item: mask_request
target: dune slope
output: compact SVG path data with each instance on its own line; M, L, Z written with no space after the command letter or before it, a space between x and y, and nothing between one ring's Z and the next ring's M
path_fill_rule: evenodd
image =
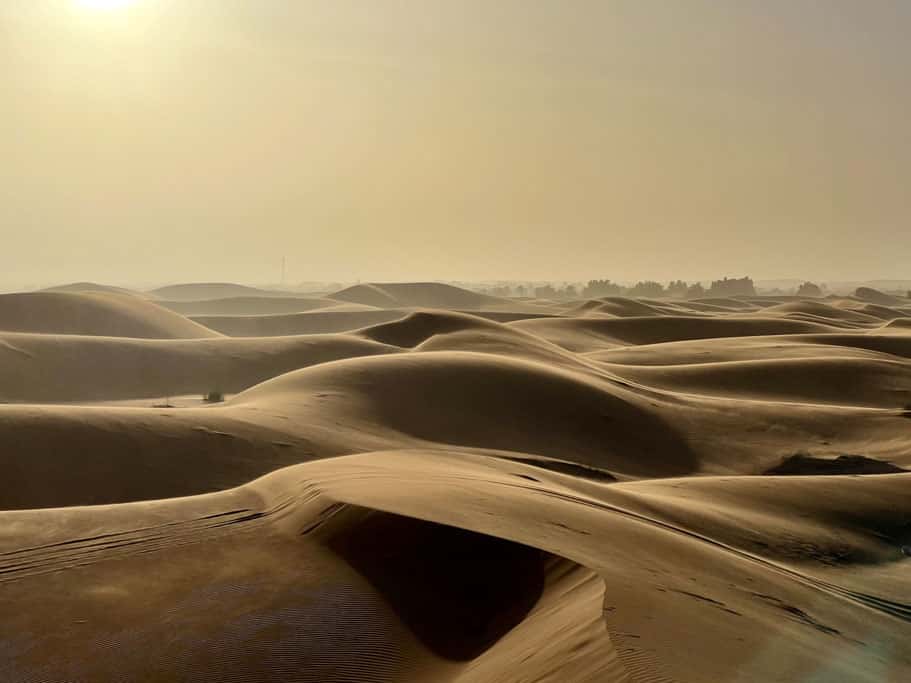
M0 331L111 336L157 339L186 339L216 337L220 334L138 296L105 292L36 292L0 295Z
M325 299L306 300L224 284L169 289L169 309L134 295L81 290L0 296L0 438L0 681L400 683L680 683L834 681L905 683L911 674L911 337L902 325L900 303L860 291L857 298L746 297L684 301L620 299L546 301L497 299L445 284L361 284ZM204 404L201 393L227 393L225 402Z

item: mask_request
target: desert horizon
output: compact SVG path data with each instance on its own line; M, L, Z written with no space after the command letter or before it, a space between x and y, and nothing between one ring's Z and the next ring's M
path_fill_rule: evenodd
M0 683L908 683L911 679L911 138L911 1L895 0L0 0Z
M496 279L427 279L362 281L358 278L298 281L288 277L259 281L128 280L103 283L86 280L66 282L52 281L11 284L0 287L0 294L36 291L124 291L148 295L165 301L173 294L181 298L181 287L201 301L218 293L222 299L229 289L238 295L249 294L255 296L294 296L308 294L328 295L361 284L384 285L388 284L419 283L450 285L483 293L503 292L507 296L533 295L536 289L551 287L555 295L566 298L600 294L637 296L644 293L671 298L697 298L697 294L707 294L727 281L750 281L746 288L735 289L734 293L752 295L774 294L782 296L803 295L814 297L832 295L855 295L858 289L872 289L891 296L906 296L911 289L911 279L891 278L836 278L825 280L795 277L785 278L756 278L746 275L740 277L728 274L687 280L671 277L663 279L636 278L615 281L604 277L582 277L566 279L531 278ZM703 287L688 293L679 289L679 284ZM802 291L800 287L808 285L820 288Z

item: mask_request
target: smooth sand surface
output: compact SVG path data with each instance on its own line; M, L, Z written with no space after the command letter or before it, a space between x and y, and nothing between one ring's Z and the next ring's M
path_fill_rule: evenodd
M495 299L442 284L361 285L316 301L311 310L275 315L276 307L307 301L211 285L166 291L166 307L137 295L93 289L0 296L0 540L0 682L226 681L519 683L853 681L902 683L911 679L911 339L900 300L761 298L660 301L615 298L572 302ZM332 314L334 305L359 307L317 335L299 319ZM210 404L177 397L218 391L228 400ZM188 318L200 305L214 312L220 326Z
M279 296L241 296L195 301L157 301L162 306L187 316L243 316L286 315L323 309L342 310L375 310L371 307L354 304L347 304L326 298Z
M232 283L184 283L164 286L150 291L148 295L161 300L182 301L192 301L222 299L238 297L256 297L260 298L279 297L277 298L298 296L291 292L280 290L269 290Z
M96 291L76 292L45 292L0 294L0 331L94 335L157 339L183 339L217 337L219 333L142 298L128 294Z

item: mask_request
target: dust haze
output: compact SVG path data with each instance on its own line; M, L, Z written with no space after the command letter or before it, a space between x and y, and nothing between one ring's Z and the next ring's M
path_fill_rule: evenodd
M911 100L907 68L911 8L899 0L870 3L714 2L607 2L353 1L139 0L117 10L90 11L69 0L13 0L0 6L0 86L3 92L0 186L6 260L2 280L7 289L95 279L130 286L192 281L276 282L283 255L295 281L371 281L527 279L703 279L747 273L759 278L862 279L904 277L911 251L906 184L911 153L907 129Z

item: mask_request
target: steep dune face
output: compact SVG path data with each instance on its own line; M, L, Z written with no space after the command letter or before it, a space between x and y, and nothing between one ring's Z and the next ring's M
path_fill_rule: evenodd
M233 315L208 318L227 338L135 295L52 293L1 298L0 387L0 419L0 681L301 681L305 683L566 683L838 681L911 681L911 573L911 337L893 315L900 307L853 300L758 297L687 302L622 299L553 302L498 300L451 287L420 284L352 287L339 304L290 315L268 315L297 301L260 296L203 304L242 307ZM215 390L233 394L219 404L160 401L163 396ZM279 335L322 328L347 329L345 334ZM196 300L172 307L192 312Z
M111 336L157 339L193 339L219 336L217 333L140 297L110 293L94 292L71 293L67 292L39 292L0 295L0 331Z

